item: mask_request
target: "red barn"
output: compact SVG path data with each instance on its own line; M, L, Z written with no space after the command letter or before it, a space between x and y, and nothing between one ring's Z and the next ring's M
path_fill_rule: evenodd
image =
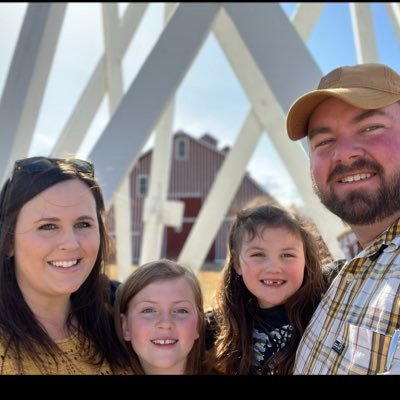
M176 260L206 198L219 169L229 148L218 150L216 140L207 133L201 139L196 139L181 131L174 135L173 140L171 163L171 170L168 194L168 199L184 201L185 205L183 222L180 231L170 227L165 228L162 256ZM131 181L132 239L132 252L133 258L132 262L137 263L140 257L142 226L142 216L143 204L149 184L152 150L148 150L141 156L131 172L130 177ZM243 179L221 227L218 232L216 237L209 250L206 262L219 263L225 259L227 234L230 222L235 211L243 206L255 197L264 196L266 200L275 201L272 197L268 194L246 173ZM109 215L109 222L110 232L113 233L113 213L111 208Z

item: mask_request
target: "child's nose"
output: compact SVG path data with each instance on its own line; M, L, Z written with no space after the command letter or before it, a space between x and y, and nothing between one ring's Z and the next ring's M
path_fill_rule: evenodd
M161 312L158 320L157 323L158 326L164 328L170 328L173 324L173 320L171 315L170 312Z
M278 260L268 259L265 263L265 265L269 272L280 272L282 269L281 264Z

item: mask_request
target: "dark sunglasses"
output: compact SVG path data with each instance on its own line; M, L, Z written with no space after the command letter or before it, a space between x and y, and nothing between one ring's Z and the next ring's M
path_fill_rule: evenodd
M30 173L42 172L49 169L55 167L70 166L78 173L86 174L92 178L94 178L94 167L91 162L75 158L52 158L37 156L38 157L33 157L22 159L15 161L13 175L19 171L26 171Z

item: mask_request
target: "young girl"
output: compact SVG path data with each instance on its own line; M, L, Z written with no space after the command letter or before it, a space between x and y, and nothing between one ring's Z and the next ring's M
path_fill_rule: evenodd
M205 360L205 348L204 337L205 321L203 309L203 300L200 285L196 277L192 272L173 261L164 259L156 262L151 262L139 267L118 287L114 304L117 333L131 357L136 374L200 374L209 372Z
M326 287L322 272L320 255L322 250L314 227L290 212L274 205L263 205L257 207L244 209L238 213L230 229L227 260L223 270L223 278L216 297L216 305L210 325L211 330L214 326L216 338L214 350L217 368L228 374L290 374L300 338L318 303Z

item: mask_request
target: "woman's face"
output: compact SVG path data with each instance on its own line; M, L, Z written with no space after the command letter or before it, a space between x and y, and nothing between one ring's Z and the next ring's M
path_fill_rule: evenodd
M59 296L68 296L79 289L90 273L96 260L100 245L100 238L95 199L88 186L76 179L70 179L59 183L45 190L26 203L22 208L17 218L14 241L13 254L15 258L16 277L22 292L28 304L39 299L47 300Z

